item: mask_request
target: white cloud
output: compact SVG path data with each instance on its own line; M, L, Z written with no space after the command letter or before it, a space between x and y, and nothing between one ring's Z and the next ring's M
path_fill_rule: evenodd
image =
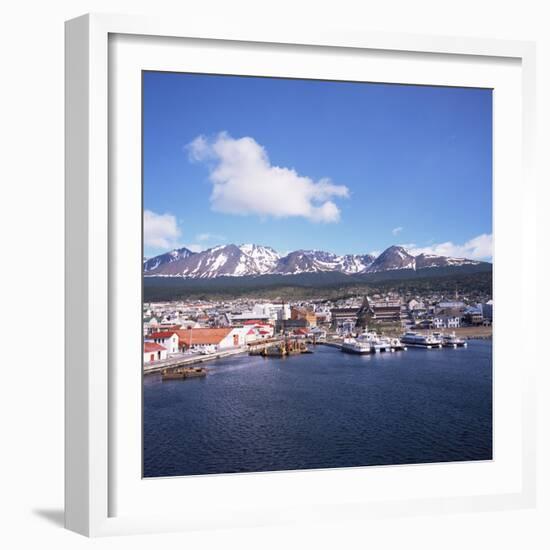
M288 217L303 217L312 221L328 223L339 221L341 211L332 199L349 197L349 191L346 186L333 184L328 177L315 181L306 176L301 176L293 169L272 165L264 148L251 137L235 139L223 131L212 140L199 136L187 146L190 160L197 162L206 162L210 170L209 179L213 186L210 200L212 209L219 212L234 214L281 218Z
M201 135L196 138L186 147L188 151L190 160L200 162L211 156L209 146L207 141L205 137Z
M181 236L181 232L178 226L176 217L168 213L162 214L158 214L150 210L144 210L144 242L145 246L153 248L170 249L179 247L179 240Z
M202 242L207 241L225 241L226 237L222 235L209 233L200 233L196 235L195 239Z
M372 251L368 253L371 255L377 257L381 254L381 250L372 250Z
M432 254L455 257L460 257L479 260L483 260L492 259L493 251L493 238L492 234L482 234L473 238L462 244L456 244L450 241L437 244L433 244L423 247L415 247L414 245L410 247L403 245L406 248L414 255L422 253Z
M395 237L396 236L403 231L403 227L394 227L396 228L392 229L392 233Z
M397 246L404 248L408 250L414 249L418 248L416 243L399 243Z
M201 244L191 243L192 244L188 244L182 245L186 248L193 252L201 252L205 249L204 248Z

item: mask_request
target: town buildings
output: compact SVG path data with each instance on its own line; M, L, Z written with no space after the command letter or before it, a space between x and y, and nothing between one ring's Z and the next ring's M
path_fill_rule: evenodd
M384 299L371 302L367 300L370 310L365 313L370 316L372 321L381 323L386 322L400 322L402 317L402 303L400 298L395 296L388 296Z
M347 336L368 329L380 331L422 328L444 330L468 326L491 325L493 316L493 303L489 296L484 296L476 292L471 295L447 295L428 291L422 293L401 295L391 292L369 296L363 295L354 295L337 299L325 299L321 296L311 300L281 301L258 300L251 297L221 300L190 300L145 304L143 310L144 362L161 361L172 356L200 351L210 352L244 348L249 345L285 335L321 340L326 338Z
M345 335L354 332L357 323L360 310L360 307L345 307L341 308L337 308L331 309L331 329L339 335Z
M291 310L291 320L297 320L304 319L306 322L306 326L311 327L316 326L317 322L317 317L313 309L294 307Z
M439 313L433 316L432 321L433 327L438 329L447 328L459 328L462 323L462 315L460 310L452 309L442 309Z

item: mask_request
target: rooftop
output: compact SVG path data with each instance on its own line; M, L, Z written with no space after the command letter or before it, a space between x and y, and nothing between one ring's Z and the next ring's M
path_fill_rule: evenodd
M230 328L199 328L195 329L179 330L175 331L179 338L181 343L183 343L187 346L194 345L213 345L218 344L233 330Z
M143 349L144 353L147 353L159 351L163 351L167 350L162 345L152 342L144 342L144 347Z
M153 333L149 336L149 338L154 339L167 339L171 337L172 335L177 334L178 331L174 330L170 331L165 331Z

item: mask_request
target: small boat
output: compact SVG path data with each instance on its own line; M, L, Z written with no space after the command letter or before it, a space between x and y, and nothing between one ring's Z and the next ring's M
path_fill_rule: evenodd
M378 338L378 343L379 351L384 352L391 352L395 351L395 347L393 343L393 339L392 339L388 337L382 337Z
M399 338L391 338L390 343L391 341L391 347L392 351L406 351L407 347L401 342Z
M467 347L467 342L463 339L456 336L455 332L447 334L441 334L441 340L444 347L450 347L454 348L461 347Z
M204 367L181 367L173 369L165 369L161 371L162 380L172 380L193 378L204 377L207 375L207 369Z
M401 343L413 347L417 347L429 349L436 348L441 348L443 344L441 339L432 334L423 335L415 332L406 332L401 338Z

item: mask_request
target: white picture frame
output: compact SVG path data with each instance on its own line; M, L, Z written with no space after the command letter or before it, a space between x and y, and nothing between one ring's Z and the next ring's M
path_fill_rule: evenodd
M124 255L113 254L119 234L120 198L110 187L110 182L119 175L113 164L128 162L128 152L109 156L109 144L124 118L116 118L111 110L117 71L123 68L110 60L109 42L114 37L129 37L135 43L154 37L206 41L218 49L250 45L264 52L279 47L288 52L383 52L398 55L402 65L415 55L437 60L441 67L463 59L487 65L514 65L513 74L520 86L505 100L514 103L519 116L514 123L519 131L512 142L499 141L502 128L495 127L495 141L519 163L508 176L496 164L495 185L507 190L495 204L495 218L502 229L495 234L506 236L505 219L520 200L518 231L509 237L519 245L522 265L533 265L536 253L527 236L535 232L536 187L532 176L535 108L535 49L533 43L464 38L305 29L301 32L257 28L244 30L206 28L187 22L119 15L88 15L66 22L66 493L66 528L88 536L186 530L225 526L275 524L298 520L357 519L372 516L532 507L535 499L535 346L526 349L522 371L509 378L514 406L509 409L519 412L515 434L507 448L514 457L498 475L511 478L515 482L486 493L465 488L462 494L434 495L411 492L366 501L350 493L346 499L346 484L356 485L366 469L348 469L336 478L333 472L277 473L240 476L212 476L194 480L186 489L243 495L231 503L220 496L219 506L204 517L178 512L169 516L158 512L154 499L163 498L150 481L141 498L121 479L115 449L135 451L135 441L124 440L114 418L122 386L113 375L119 351L112 346L112 331L117 323L112 311L113 290ZM534 305L535 287L526 281L527 273L519 267L507 279L496 272L495 282L501 297L513 282L522 305L520 323L525 323ZM267 496L275 478L275 485L291 487L304 481L312 496L292 504L292 494L279 495L279 500L263 498L251 505L245 500L255 494L251 486L261 486ZM382 487L398 475L404 484L414 467L369 469L369 483ZM119 511L114 492L128 492L126 501L144 499L151 506ZM436 485L449 478L451 470L426 465L422 475ZM497 328L505 342L510 333L504 321ZM318 498L312 487L327 486L325 498ZM169 485L182 482L165 478L161 491L169 491ZM496 260L506 266L505 250L500 254L497 245ZM140 396L128 395L136 412ZM497 361L506 359L498 353L498 338L495 345ZM463 77L449 77L449 83L459 83ZM517 175L522 185L508 183ZM495 462L506 459L506 450ZM232 514L232 503L241 513ZM508 85L502 80L503 93Z

